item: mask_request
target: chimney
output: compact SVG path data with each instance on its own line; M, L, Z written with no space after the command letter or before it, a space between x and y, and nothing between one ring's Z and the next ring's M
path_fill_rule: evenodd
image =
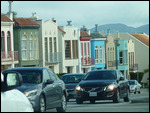
M107 29L107 33L106 36L109 36L110 34L110 29Z
M117 38L120 39L120 35L118 30L117 34Z
M73 21L67 21L68 23L67 27L68 26L72 26L71 23Z
M12 7L12 2L14 1L8 1L9 3L9 14L8 14L10 19L13 20Z
M98 24L95 24L95 32L98 32Z
M52 21L56 23L56 20L53 16Z
M31 19L35 21L36 20L38 20L38 17L36 16L36 12L33 12L32 15Z

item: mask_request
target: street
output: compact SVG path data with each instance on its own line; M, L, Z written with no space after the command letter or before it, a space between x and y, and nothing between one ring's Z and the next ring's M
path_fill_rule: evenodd
M131 94L130 96L130 100L132 101L128 102L124 102L122 98L120 102L121 103L114 103L110 100L102 101L96 101L95 104L90 104L90 102L88 101L84 101L83 104L76 104L75 99L71 99L67 104L67 111L65 112L149 112L149 92L146 91L146 92L142 90L141 93L142 94ZM55 108L47 111L45 112L56 112Z

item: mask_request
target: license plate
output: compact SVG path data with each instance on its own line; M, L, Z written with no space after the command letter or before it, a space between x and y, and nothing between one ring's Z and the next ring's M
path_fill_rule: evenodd
M91 92L90 91L89 96L97 96L97 92Z

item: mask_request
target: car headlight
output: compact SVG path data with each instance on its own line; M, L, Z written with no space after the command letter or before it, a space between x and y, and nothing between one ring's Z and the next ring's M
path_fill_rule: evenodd
M116 87L116 85L115 84L111 84L109 85L103 89L105 90L103 91L111 91L115 89Z
M78 91L82 91L84 90L80 87L82 86L77 86L76 89Z
M36 95L37 93L37 89L30 91L28 91L24 93L27 97Z

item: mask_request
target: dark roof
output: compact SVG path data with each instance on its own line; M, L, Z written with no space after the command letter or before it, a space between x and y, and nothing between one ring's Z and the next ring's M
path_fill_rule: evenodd
M146 45L149 46L149 37L143 33L131 33L131 35L137 39L142 42Z
M15 22L14 26L19 26L32 25L39 25L39 24L35 22L35 21L30 18L14 18L14 22Z
M14 22L8 18L8 17L3 14L1 14L1 22Z
M78 76L83 75L83 76L87 74L85 73L74 73L70 74L65 74L61 76L70 76L74 75Z
M95 32L90 34L93 38L107 38L105 37L98 32Z

